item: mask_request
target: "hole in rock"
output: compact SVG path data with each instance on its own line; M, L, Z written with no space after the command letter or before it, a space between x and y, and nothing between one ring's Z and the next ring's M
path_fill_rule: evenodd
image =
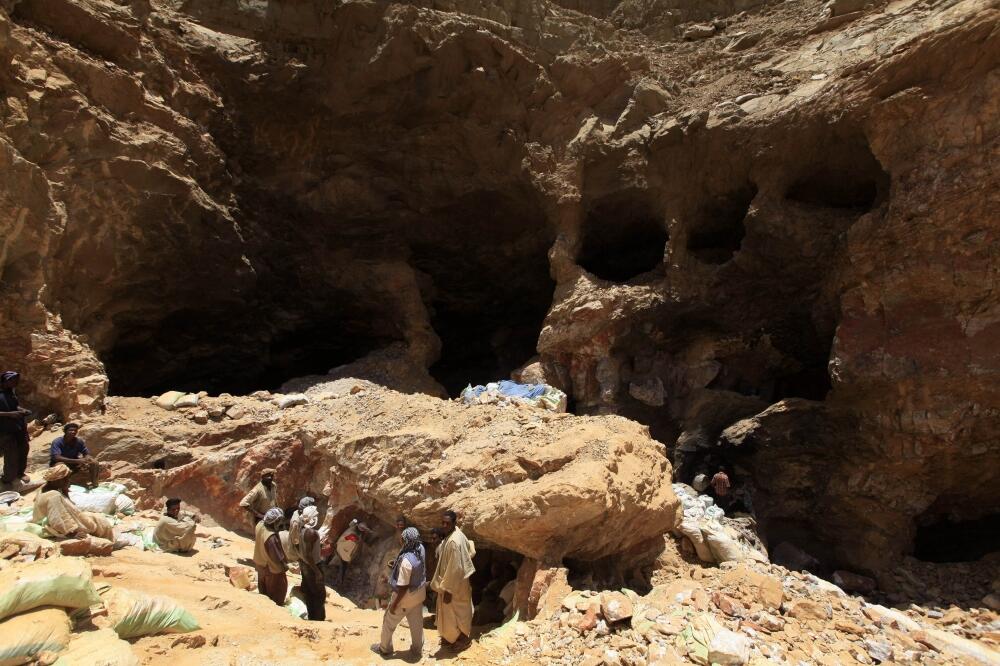
M563 563L566 567L568 572L567 581L573 589L582 589L600 591L607 590L618 591L625 587L641 595L648 593L652 589L650 572L638 566L623 566L622 557L607 557L599 560L585 561L568 558Z
M473 626L496 625L502 623L505 617L504 612L507 602L503 600L501 593L510 593L509 589L505 592L504 588L512 581L516 581L518 569L522 559L520 555L504 550L478 549L473 561L476 571L470 578L475 609L473 619Z
M825 400L832 387L828 369L828 362L833 342L833 331L820 331L807 313L791 313L784 317L772 319L761 332L767 336L767 344L760 339L744 350L719 359L722 367L707 387L716 390L727 390L773 402L787 398L799 398L818 401Z
M645 195L636 191L626 191L599 199L589 207L582 229L582 242L577 261L578 265L599 278L615 282L624 282L657 268L661 266L668 237L662 215L658 214Z
M287 379L308 374L324 374L331 368L357 359L369 352L384 346L394 339L384 321L386 314L357 303L357 299L347 294L326 293L323 311L316 312L317 294L282 290L282 304L246 306L206 303L180 309L161 318L153 314L146 320L131 316L115 320L118 335L115 345L102 356L110 379L111 391L118 395L150 395L172 390L243 394L263 389L275 390Z
M688 235L687 248L691 254L703 263L714 264L723 264L729 261L739 249L745 235L744 220L751 204L757 193L757 187L750 182L742 187L723 196L718 197L698 213L695 225Z
M786 192L786 197L791 200L807 204L832 208L868 210L872 208L880 197L884 197L888 192L889 178L873 154L863 136L856 135L823 148L823 161L807 166Z
M936 518L924 524L919 518L914 544L914 556L920 560L937 563L966 562L976 561L988 554L1000 551L1000 513L987 515L977 519L958 521L945 518Z
M431 315L431 325L442 342L441 357L429 370L451 395L456 395L468 384L476 385L509 378L511 372L536 354L537 339L552 299L555 284L549 274L548 250L553 240L553 235L537 197L528 190L510 193L482 192L463 197L446 209L436 212L435 222L412 232L413 261L416 267L430 278L431 285L424 297Z

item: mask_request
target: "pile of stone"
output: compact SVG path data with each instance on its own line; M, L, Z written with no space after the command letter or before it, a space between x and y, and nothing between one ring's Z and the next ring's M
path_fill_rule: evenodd
M557 608L515 628L504 649L503 663L522 663L525 658L534 663L601 665L668 665L817 664L824 665L898 663L955 664L1000 663L1000 651L991 649L989 639L980 633L976 643L898 610L866 602L813 575L788 571L776 565L754 562L729 563L718 568L692 568L689 574L655 587L643 597L631 591L576 591L565 597ZM971 616L997 623L1000 619L990 610L976 612L956 611L965 622Z

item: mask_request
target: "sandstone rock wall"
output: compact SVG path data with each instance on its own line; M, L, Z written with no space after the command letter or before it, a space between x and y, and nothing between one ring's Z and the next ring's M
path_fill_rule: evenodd
M617 555L620 568L628 565L628 557L658 544L677 519L677 503L670 486L669 464L663 450L643 426L619 417L577 417L530 408L469 407L423 395L406 396L366 382L342 382L343 388L314 396L312 404L280 410L268 401L249 398L204 398L199 408L219 416L201 419L194 409L169 412L139 398L111 398L107 414L83 427L90 449L119 477L138 481L140 506L158 507L162 496L181 496L229 527L247 529L246 515L237 505L265 467L277 468L281 506L293 506L306 494L317 498L331 521L367 515L389 526L400 513L424 530L439 526L441 512L450 508L460 513L463 528L480 548L501 548L543 562L560 562L565 556L586 562Z
M747 417L738 462L759 493L757 507L766 531L823 546L838 562L875 570L909 547L921 522L992 514L998 510L997 275L997 10L982 0L877 4L844 14L819 3L624 3L570 6L526 2L370 3L7 0L0 7L0 140L5 188L0 223L0 362L25 370L28 401L66 415L97 411L110 393L146 395L170 388L246 392L342 365L383 349L407 373L406 386L436 393L504 376L535 357L535 374L567 390L578 413L624 415L646 424L661 442L716 442L724 429Z

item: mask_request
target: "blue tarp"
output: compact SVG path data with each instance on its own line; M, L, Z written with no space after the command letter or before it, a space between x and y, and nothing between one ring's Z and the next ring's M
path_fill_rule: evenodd
M512 397L531 399L539 398L545 393L546 385L542 384L522 384L509 380L504 380L496 383L496 389L500 394ZM488 390L487 386L480 385L473 387L468 387L461 393L464 398L467 394L472 398L476 398ZM490 388L494 385L490 383Z

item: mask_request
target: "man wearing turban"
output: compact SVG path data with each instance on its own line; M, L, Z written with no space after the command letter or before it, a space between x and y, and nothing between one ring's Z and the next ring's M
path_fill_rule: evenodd
M275 480L276 470L272 468L267 468L261 471L261 481L240 501L240 507L247 511L250 521L251 532L255 531L256 527L269 509L277 507L276 497L277 493L277 486Z

